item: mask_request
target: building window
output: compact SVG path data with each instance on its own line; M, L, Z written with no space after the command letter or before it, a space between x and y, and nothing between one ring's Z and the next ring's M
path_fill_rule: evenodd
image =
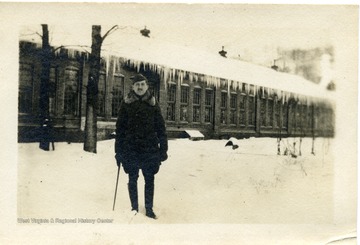
M242 83L241 87L241 91L244 95L246 92L246 85L248 84Z
M282 116L283 118L282 123L282 127L283 129L287 129L288 125L288 103L286 102L284 102L282 106Z
M260 124L262 127L266 126L266 102L267 102L265 97L261 96L260 103Z
M19 76L19 92L18 105L19 113L30 113L32 112L32 108L33 86L33 73L34 67L30 64L28 64L20 63Z
M246 96L245 94L241 94L240 96L240 100L239 115L239 121L240 125L245 125L246 123Z
M73 116L79 115L78 114L78 88L79 74L78 70L72 69L66 69L65 72L65 85L64 106L64 115Z
M98 106L97 115L101 117L105 117L105 102L106 84L106 75L103 73L99 75L98 90Z
M254 126L255 124L255 111L256 113L255 106L256 106L255 101L255 97L251 95L249 96L248 97L248 114L249 116L248 121L248 125L250 126Z
M167 120L170 121L175 121L175 112L176 94L176 84L169 84L167 94Z
M326 129L329 130L333 130L334 127L333 122L333 110L331 108L327 108L326 113Z
M220 117L220 121L222 124L226 124L227 122L226 117L227 101L227 92L221 92L221 106L220 108L221 112Z
M321 124L321 111L320 107L315 107L314 105L314 111L313 115L314 119L313 128L316 130L318 130Z
M267 102L268 104L267 110L268 114L268 119L267 126L269 127L273 127L274 111L274 100L271 98L269 98Z
M300 115L300 126L302 133L305 130L306 126L307 108L306 108L307 106L303 104L299 106L300 108L299 107L300 113L299 111Z
M51 68L50 69L49 89L49 112L52 116L56 114L56 96L57 86L58 76L58 72L56 67L53 67Z
M230 124L236 124L236 120L237 98L237 94L233 93L230 96Z
M307 114L307 125L308 129L312 129L313 123L313 109L314 109L313 105L312 105L308 107Z
M294 101L290 101L289 104L289 125L291 129L296 130L296 105Z
M301 128L301 121L302 123L301 112L302 106L301 104L297 104L296 106L295 104L295 116L294 120L297 130L300 130Z
M205 122L210 123L213 117L213 90L206 90L205 93Z
M115 75L114 77L112 95L112 117L117 117L121 102L123 99L124 94L123 90L124 86L124 76L120 75Z
M181 90L180 105L180 121L188 121L188 111L189 93L189 87L187 86L181 86Z
M193 105L193 122L200 122L201 115L200 112L201 94L201 88L194 88Z
M281 126L280 110L281 106L280 102L276 97L274 102L275 104L275 127L278 128Z

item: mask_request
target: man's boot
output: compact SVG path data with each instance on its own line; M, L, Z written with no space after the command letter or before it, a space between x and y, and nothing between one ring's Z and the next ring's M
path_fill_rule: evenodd
M131 203L132 211L134 211L138 212L138 197L137 182L130 182L129 181L128 186L129 195Z
M153 211L153 207L154 189L154 176L147 176L147 177L145 180L145 202L146 216L155 219L157 218L154 212Z

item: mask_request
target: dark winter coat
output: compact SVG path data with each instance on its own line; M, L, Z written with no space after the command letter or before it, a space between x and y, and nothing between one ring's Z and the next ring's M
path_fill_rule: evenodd
M135 167L142 168L154 167L157 171L162 160L166 160L167 156L168 145L165 124L160 108L154 97L147 91L144 96L140 97L135 94L132 90L124 99L121 104L116 125L116 129L115 152L120 155L122 164L125 172L128 172Z

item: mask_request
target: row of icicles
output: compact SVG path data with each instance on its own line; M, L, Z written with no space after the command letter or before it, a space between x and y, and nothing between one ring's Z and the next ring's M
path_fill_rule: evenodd
M127 58L121 58L111 55L103 57L103 58L106 63L106 74L109 75L110 62L114 64L112 74L115 74L115 71L121 71L121 65L127 63L131 67L135 69L139 72L142 67L146 67L153 72L158 74L165 83L165 90L167 87L168 82L176 82L183 84L185 77L188 77L189 82L205 82L207 86L212 86L218 88L226 88L229 96L230 96L230 90L245 89L245 91L248 95L250 92L254 95L261 92L264 94L265 90L269 95L276 94L277 99L283 103L288 102L291 98L304 104L309 105L315 102L318 103L323 101L318 98L311 97L284 91L247 83L245 83L238 81L229 80L204 74L199 74L192 72L186 71L146 62ZM66 49L67 55L70 57L74 57L80 52L75 49ZM89 53L85 53L85 59L89 59ZM55 54L59 55L61 49L57 49Z

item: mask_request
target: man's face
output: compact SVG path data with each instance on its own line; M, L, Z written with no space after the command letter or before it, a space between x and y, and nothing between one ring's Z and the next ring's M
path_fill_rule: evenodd
M148 89L148 85L146 81L144 79L143 81L139 81L133 84L133 89L135 93L139 96L141 96L145 94Z

